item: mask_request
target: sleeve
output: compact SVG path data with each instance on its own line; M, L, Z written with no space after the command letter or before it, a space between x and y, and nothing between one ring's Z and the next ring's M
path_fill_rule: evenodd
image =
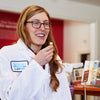
M59 86L57 97L59 97L54 100L58 99L61 100L65 100L65 98L68 100L72 100L71 93L70 91L68 78L66 72L64 64L59 56L57 54L57 59L61 65L62 66L62 70L60 74L57 75L58 78L60 83L60 88Z
M67 80L66 74L64 70L62 70L62 72L57 74L57 78L59 79L60 85L57 91L59 91L56 93L55 100L72 100L71 96L71 92L70 91L68 79Z
M35 60L32 60L29 65L29 66L26 67L25 70L23 70L19 76L14 80L7 75L9 72L10 71L6 72L5 73L5 68L8 68L3 65L7 65L5 64L3 63L5 62L3 59L1 64L1 57L0 60L0 93L1 99L6 100L31 100L31 98L35 98L34 97L37 93L39 90L43 85L46 80L47 78L48 80L49 75ZM4 73L6 74L3 74Z

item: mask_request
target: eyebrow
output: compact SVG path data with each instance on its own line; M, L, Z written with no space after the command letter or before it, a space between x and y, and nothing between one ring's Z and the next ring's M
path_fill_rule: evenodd
M30 21L40 21L41 23L41 20L37 19L33 19ZM49 20L43 20L44 23L45 21L49 22Z

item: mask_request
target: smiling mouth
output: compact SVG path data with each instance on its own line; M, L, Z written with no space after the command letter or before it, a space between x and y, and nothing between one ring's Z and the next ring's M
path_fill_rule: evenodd
M45 33L40 33L36 34L36 36L41 37L45 37Z

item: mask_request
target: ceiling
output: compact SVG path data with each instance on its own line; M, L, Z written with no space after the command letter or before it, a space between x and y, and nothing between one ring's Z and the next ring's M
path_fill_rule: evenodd
M83 3L89 4L93 5L100 6L100 0L68 0L71 1Z

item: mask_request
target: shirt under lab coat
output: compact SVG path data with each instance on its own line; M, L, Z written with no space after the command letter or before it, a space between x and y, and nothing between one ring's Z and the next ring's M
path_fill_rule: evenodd
M6 46L1 49L0 52L0 96L2 99L0 100L71 100L71 95L67 78L65 73L63 69L62 72L58 73L56 73L56 75L60 83L59 87L57 90L57 92L52 91L52 90L50 87L50 79L49 66L47 63L45 66L45 71L34 59L34 53L25 45L21 39L19 39L17 43L10 46Z

